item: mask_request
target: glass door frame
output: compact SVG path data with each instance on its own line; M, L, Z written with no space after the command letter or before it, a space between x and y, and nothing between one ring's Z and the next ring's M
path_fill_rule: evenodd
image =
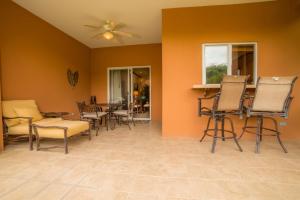
M128 70L128 86L131 86L128 89L128 98L130 101L127 102L133 103L133 69L138 68L148 68L149 70L149 81L150 85L149 92L149 102L150 106L149 111L149 118L135 118L135 120L146 120L151 121L152 117L152 77L151 66L149 65L145 66L133 66L115 67L108 67L107 70L107 102L110 102L110 71L117 70Z

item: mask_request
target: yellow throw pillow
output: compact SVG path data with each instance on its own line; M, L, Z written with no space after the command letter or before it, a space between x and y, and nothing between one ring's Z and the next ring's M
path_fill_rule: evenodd
M30 117L34 118L32 120L34 123L34 121L38 121L43 119L43 117L39 111L37 107L28 107L24 108L14 108L15 111L18 117ZM20 122L22 123L26 123L29 121L26 119L20 119Z

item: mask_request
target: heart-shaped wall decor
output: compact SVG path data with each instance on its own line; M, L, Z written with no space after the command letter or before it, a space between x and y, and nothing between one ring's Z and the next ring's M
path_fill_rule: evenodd
M72 72L72 70L68 69L67 71L67 75L68 81L71 87L75 87L77 85L79 77L79 73L78 71Z

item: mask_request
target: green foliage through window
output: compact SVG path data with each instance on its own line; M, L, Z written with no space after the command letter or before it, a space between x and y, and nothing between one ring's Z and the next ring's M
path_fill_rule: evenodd
M212 65L207 67L206 70L206 84L217 84L221 83L223 76L227 74L227 68L228 66L224 64L219 64L221 65Z

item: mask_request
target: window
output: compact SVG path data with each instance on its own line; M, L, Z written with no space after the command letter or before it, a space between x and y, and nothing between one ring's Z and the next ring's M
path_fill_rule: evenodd
M256 43L233 43L229 44L203 44L203 59L202 76L203 84L218 84L221 82L223 75L249 75L250 77L247 84L255 84L256 78Z

